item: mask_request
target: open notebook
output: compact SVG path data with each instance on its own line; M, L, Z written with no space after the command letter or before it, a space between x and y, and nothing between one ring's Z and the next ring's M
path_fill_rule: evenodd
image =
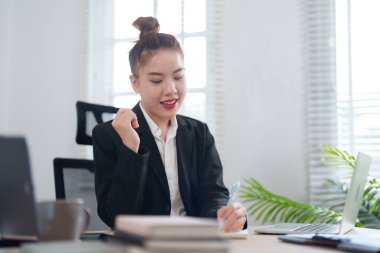
M256 228L254 232L261 233L276 234L311 233L344 234L354 228L362 201L364 188L366 184L370 165L372 158L364 153L359 152L357 157L356 164L350 184L343 212L342 220L340 224L315 224L293 223L282 223Z

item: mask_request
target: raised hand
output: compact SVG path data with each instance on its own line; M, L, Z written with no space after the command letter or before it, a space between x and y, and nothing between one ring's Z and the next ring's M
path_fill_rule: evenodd
M140 139L135 129L139 127L138 120L136 114L130 109L124 108L120 108L117 113L112 123L113 127L120 137L125 145L130 149L137 153L139 148L140 143Z

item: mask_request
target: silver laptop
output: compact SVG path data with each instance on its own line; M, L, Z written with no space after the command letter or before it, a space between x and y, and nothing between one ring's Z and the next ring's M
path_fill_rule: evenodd
M259 233L276 234L290 234L313 233L336 234L344 234L353 229L355 225L362 202L364 189L367 181L368 173L372 158L364 153L359 152L357 157L356 164L350 184L343 212L342 219L340 224L317 224L295 223L282 223L256 228L255 232Z
M10 137L0 136L0 246L8 246L17 245L22 242L29 241L33 241L37 240L38 229L36 205L32 181L30 165L26 140L22 137Z

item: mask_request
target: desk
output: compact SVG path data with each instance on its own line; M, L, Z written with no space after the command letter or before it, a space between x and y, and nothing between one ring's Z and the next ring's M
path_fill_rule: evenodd
M289 253L302 253L337 252L344 252L330 247L320 246L302 245L284 242L279 240L277 235L272 235L256 234L251 227L250 230L250 234L248 239L232 240L231 245L231 249L230 253ZM380 230L361 228L356 228L347 234L365 234L378 235L380 239Z
M283 242L278 239L276 235L267 235L257 234L253 232L253 228L249 229L250 234L248 239L237 239L231 240L231 244L230 253L296 253L308 253L331 252L344 252L334 248L321 246L302 245L290 243ZM365 234L378 235L380 238L380 230L361 228L356 228L347 234L356 234L361 235ZM12 249L1 248L0 253L18 253L21 251L17 248L10 248Z

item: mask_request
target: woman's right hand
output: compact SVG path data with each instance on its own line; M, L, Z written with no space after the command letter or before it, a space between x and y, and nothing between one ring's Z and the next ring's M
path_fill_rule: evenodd
M120 108L117 113L114 119L113 120L112 125L115 130L121 138L124 144L129 148L137 153L139 148L140 143L140 139L137 133L134 129L139 127L138 120L136 115L132 110L125 108Z

